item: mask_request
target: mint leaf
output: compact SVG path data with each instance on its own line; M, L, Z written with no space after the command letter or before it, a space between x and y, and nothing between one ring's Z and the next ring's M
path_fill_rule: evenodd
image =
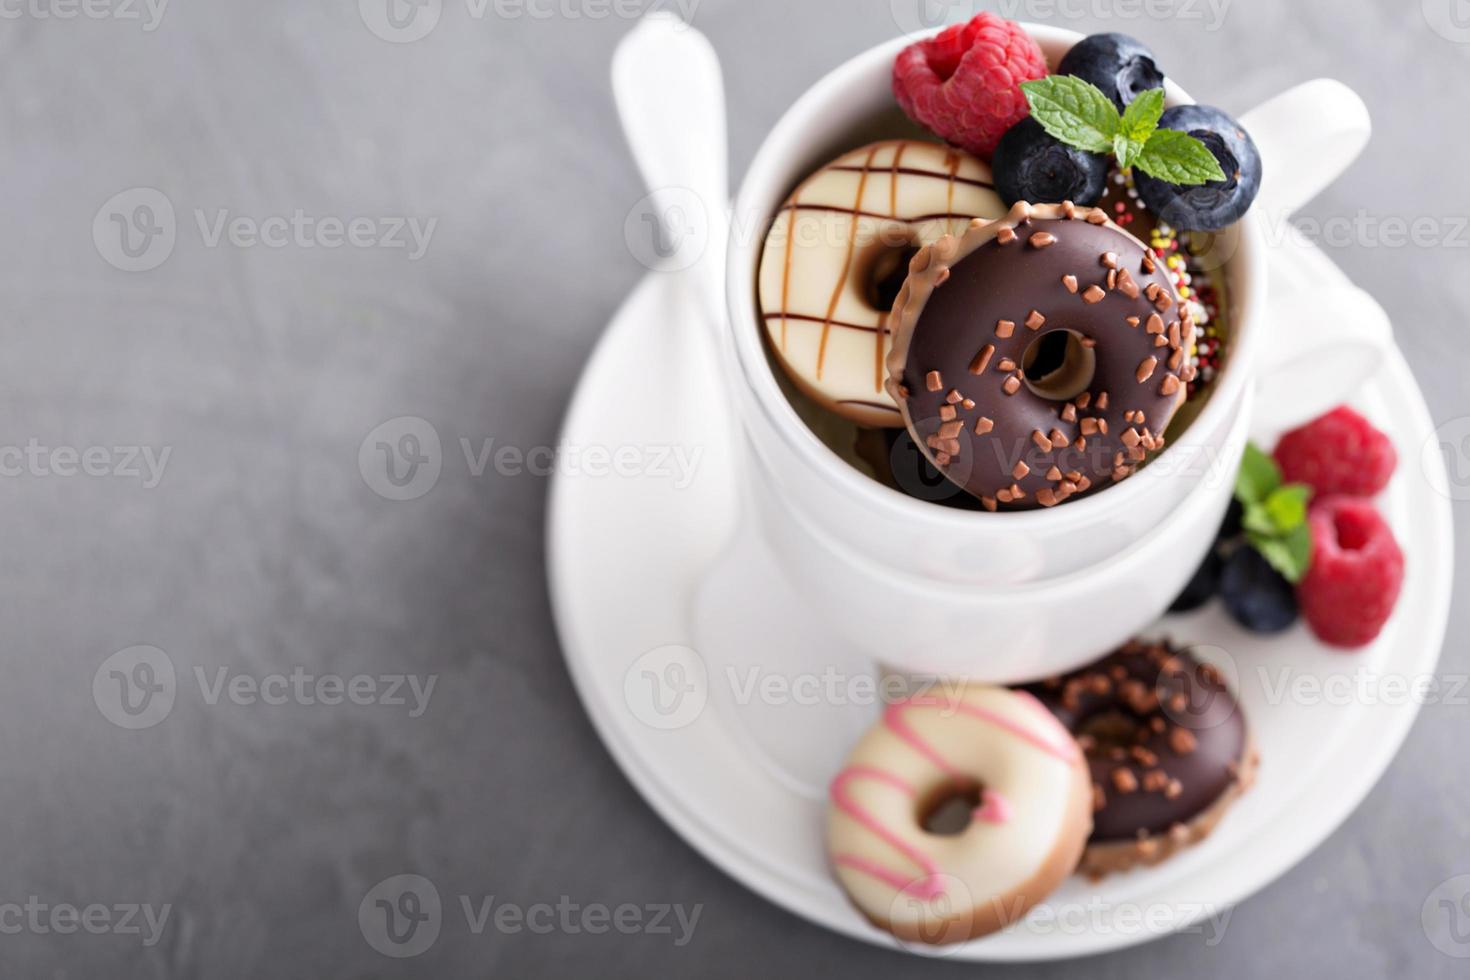
M1294 530L1305 523L1307 515L1307 505L1312 495L1312 488L1303 484L1289 484L1278 488L1269 495L1262 506L1269 517L1276 531L1283 534Z
M1118 132L1114 138L1113 151L1120 167L1125 168L1132 167L1138 162L1164 111L1164 90L1160 88L1142 93L1128 106L1121 118Z
M1312 548L1312 538L1309 525L1304 523L1285 536L1273 537L1254 534L1247 535L1249 542L1275 570L1294 585L1299 584L1309 568Z
M1278 573L1294 584L1299 578L1292 578L1296 574L1290 551L1283 540L1252 535L1249 538L1250 543Z
M1298 566L1297 561L1290 545L1282 538L1269 538L1259 535L1247 535L1252 547L1261 552L1261 557L1266 558L1266 563L1273 567L1284 578L1296 586L1305 570Z
M1313 545L1313 539L1310 525L1303 522L1286 535L1284 542L1291 556L1295 573L1285 576L1294 584L1298 584L1310 568Z
M1242 517L1242 526L1247 532L1265 537L1274 537L1278 532L1278 528L1266 504L1259 502L1253 502L1246 505Z
M1136 96L1122 115L1119 131L1130 141L1142 145L1147 143L1157 127L1165 108L1165 94L1162 88L1149 90Z
M1136 162L1143 149L1144 144L1129 139L1127 135L1121 132L1114 137L1113 152L1117 160L1119 167L1125 169L1133 166Z
M1236 482L1235 495L1243 506L1242 523L1248 543L1280 574L1294 585L1299 583L1309 567L1312 549L1312 534L1307 518L1312 489L1301 483L1283 485L1280 469L1271 457L1251 442L1246 448Z
M1202 142L1189 134L1174 130L1163 129L1155 131L1149 138L1137 162L1138 167L1152 176L1175 185L1195 185L1224 180L1226 176L1214 156Z
M1281 485L1282 478L1279 468L1273 459L1253 444L1249 444L1246 449L1236 483L1235 495L1244 505L1261 504Z
M1111 100L1095 86L1074 76L1054 75L1022 83L1021 87L1028 100L1032 115L1047 133L1066 144L1094 153L1106 153L1114 150L1113 138L1119 131L1121 117Z

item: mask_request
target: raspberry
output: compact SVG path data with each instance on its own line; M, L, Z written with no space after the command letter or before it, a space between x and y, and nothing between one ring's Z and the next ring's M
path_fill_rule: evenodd
M1375 639L1395 608L1404 577L1404 556L1391 530L1370 501L1357 497L1338 496L1319 499L1310 507L1309 524L1314 538L1311 566L1297 589L1303 616L1318 638L1327 644L1348 648L1363 647Z
M1029 106L1019 83L1047 76L1046 61L1037 43L1016 24L987 12L902 51L894 65L894 92L901 107L908 116L953 144L988 159L1007 129L1029 115Z
M1356 496L1375 496L1387 485L1397 465L1397 452L1387 437L1359 414L1346 407L1339 407L1326 415L1281 437L1274 454L1286 481L1307 483L1321 496L1341 494Z

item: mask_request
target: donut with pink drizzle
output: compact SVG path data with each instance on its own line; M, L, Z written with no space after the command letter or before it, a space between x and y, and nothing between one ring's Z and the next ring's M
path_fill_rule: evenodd
M1003 929L1052 892L1076 867L1092 827L1092 791L1084 756L1073 737L1029 694L973 684L894 703L860 741L831 785L827 838L829 856L839 882L864 917L903 940L938 945L965 941Z

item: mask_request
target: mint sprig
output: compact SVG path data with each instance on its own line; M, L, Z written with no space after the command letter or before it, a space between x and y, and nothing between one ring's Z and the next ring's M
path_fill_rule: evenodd
M1048 76L1039 80L1022 83L1021 87L1028 100L1032 114L1049 134L1067 144L1095 153L1105 153L1112 151L1114 136L1118 133L1121 119L1115 106L1098 88L1080 79L1070 76Z
M1048 134L1066 144L1094 153L1113 153L1122 168L1135 167L1157 178L1176 185L1198 185L1227 178L1213 154L1199 139L1181 131L1157 128L1164 111L1165 96L1162 87L1139 94L1121 115L1111 100L1097 87L1075 76L1053 75L1020 84L1034 117Z
M1202 142L1186 133L1173 130L1157 130L1151 135L1141 151L1136 163L1140 170L1171 184L1182 185L1201 184L1216 180L1224 180L1225 176L1215 157Z
M1163 89L1153 89L1139 95L1127 108L1121 118L1118 131L1114 138L1114 152L1121 167L1130 167L1136 164L1156 131L1165 107Z
M1312 549L1312 536L1307 520L1307 506L1312 496L1312 488L1300 483L1286 484L1275 461L1253 444L1247 446L1233 493L1243 508L1242 524L1248 541L1284 578L1297 585L1309 568Z

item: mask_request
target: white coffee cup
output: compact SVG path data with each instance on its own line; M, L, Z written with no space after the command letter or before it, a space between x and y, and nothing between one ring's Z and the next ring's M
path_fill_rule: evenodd
M899 122L891 87L892 60L915 38L902 37L858 55L817 82L779 121L753 160L735 204L726 283L736 369L729 372L748 451L746 534L756 534L815 616L843 635L855 654L906 671L957 674L993 682L1021 682L1079 667L1151 623L1182 589L1211 543L1231 494L1257 393L1272 406L1273 422L1285 425L1305 420L1348 397L1371 373L1391 337L1381 310L1361 291L1345 287L1313 298L1326 317L1296 304L1275 320L1266 292L1269 242L1293 211L1337 177L1365 146L1370 126L1361 100L1342 84L1322 79L1293 89L1242 119L1262 152L1265 176L1257 206L1220 244L1233 328L1228 357L1197 420L1148 466L1126 481L1055 509L995 514L953 510L903 495L873 480L837 456L804 424L782 390L765 346L755 289L764 229L795 184L838 154L884 134L885 124ZM1041 25L1025 25L1054 66L1081 34ZM748 548L735 547L728 561L745 562L758 575ZM1170 82L1170 105L1195 101Z

